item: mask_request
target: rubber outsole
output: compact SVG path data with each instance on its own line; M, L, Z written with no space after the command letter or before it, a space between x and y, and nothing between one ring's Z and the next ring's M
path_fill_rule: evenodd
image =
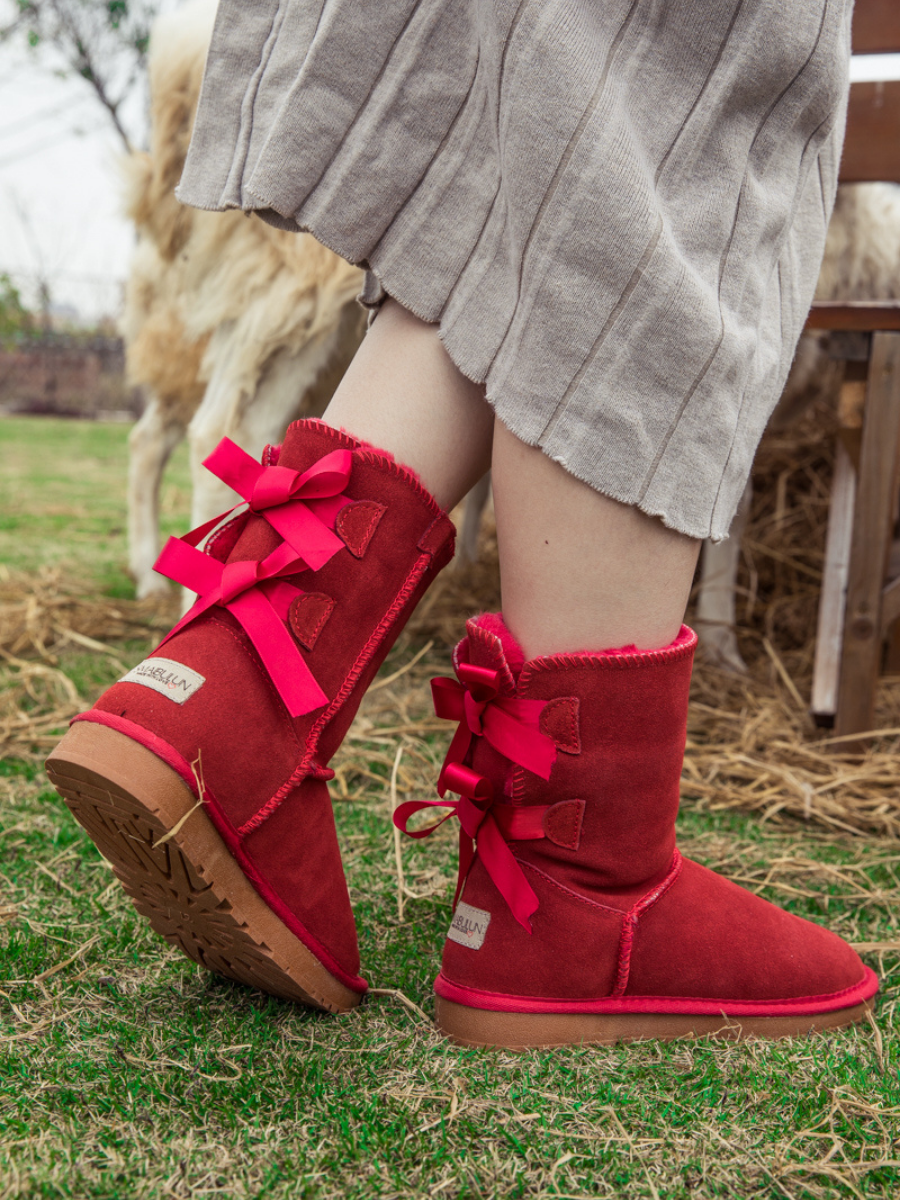
M165 939L207 970L274 995L333 1013L346 1012L357 1006L362 997L338 980L266 904L243 873L205 811L180 776L152 752L121 733L97 724L82 721L73 725L45 763L50 780L113 869L138 910Z
M439 1030L457 1045L521 1050L583 1044L602 1044L651 1039L665 1041L706 1036L716 1036L736 1040L752 1037L771 1039L805 1035L862 1021L874 1007L872 999L844 1009L804 1016L744 1017L658 1013L618 1013L612 1014L499 1012L462 1005L438 995L436 999L436 1022Z

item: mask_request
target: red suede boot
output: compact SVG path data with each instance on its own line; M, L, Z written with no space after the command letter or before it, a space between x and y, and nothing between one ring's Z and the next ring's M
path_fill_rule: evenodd
M473 619L454 659L459 681L435 680L436 711L460 721L438 788L460 795L462 895L455 912L436 985L438 1025L458 1043L514 1048L707 1034L781 1036L843 1025L863 1018L877 989L876 977L840 938L812 923L794 917L681 856L674 843L695 634L685 627L674 644L657 652L622 651L537 658L528 662L498 615ZM423 803L412 802L397 809L400 828Z
M214 532L203 554L194 548L210 527L169 543L160 560L161 570L201 594L195 606L151 655L106 692L92 710L78 717L47 763L49 776L154 928L206 968L281 996L336 1012L353 1007L364 992L355 931L326 782L333 774L326 765L342 740L366 688L420 597L453 553L453 525L413 475L380 452L316 421L292 424L280 450L267 450L262 466L226 441L207 463L250 503L248 509Z

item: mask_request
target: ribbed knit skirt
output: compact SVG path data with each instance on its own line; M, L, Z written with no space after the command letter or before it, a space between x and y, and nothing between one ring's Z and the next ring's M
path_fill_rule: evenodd
M812 296L835 192L847 90L851 0L333 0L221 0L192 142L178 197L193 207L254 210L282 228L306 230L350 261L367 267L367 300L389 294L421 318L438 324L448 353L464 375L485 384L487 398L508 429L599 491L662 518L667 525L695 537L726 536L765 423L780 394Z

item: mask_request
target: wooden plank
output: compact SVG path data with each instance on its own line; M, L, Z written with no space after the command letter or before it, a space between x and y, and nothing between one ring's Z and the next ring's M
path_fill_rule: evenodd
M838 418L838 439L848 453L853 464L854 470L859 471L867 385L867 379L847 379L846 374L839 393L837 414ZM868 368L868 363L864 364Z
M810 708L817 725L832 725L837 710L839 677L850 552L852 538L856 477L855 467L843 444L838 440L828 521L823 579L819 605L811 703Z
M883 589L882 596L881 624L883 635L887 634L890 626L900 615L900 578L894 580Z
M852 45L854 53L859 54L900 52L900 6L896 0L856 0L853 14L852 33Z
M834 729L839 736L870 730L874 721L874 700L881 648L881 598L892 535L891 524L897 468L897 450L900 439L900 333L884 332L874 334L852 535L838 703Z
M840 168L841 182L882 181L900 182L900 79L881 82L862 82L851 85L844 147Z
M882 629L887 641L887 647L883 665L886 674L900 674L900 620L894 619L892 624L890 616L894 606L894 599L889 595L896 587L900 587L900 539L895 539L889 555L887 576L892 582L886 587L883 594L882 619ZM895 495L900 502L900 488L895 487ZM894 527L897 528L897 508L895 508L895 516ZM896 616L900 617L900 597L898 597L898 611Z
M806 320L806 329L841 331L872 332L879 330L900 330L900 301L815 301Z

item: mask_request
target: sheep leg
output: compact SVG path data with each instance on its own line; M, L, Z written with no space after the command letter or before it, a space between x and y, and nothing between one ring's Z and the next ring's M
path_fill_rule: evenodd
M128 521L129 567L136 584L136 594L139 599L168 590L168 582L153 569L159 550L159 494L162 475L171 453L185 435L186 429L175 413L167 411L156 396L151 397L144 412L129 435Z
M228 435L250 453L258 457L265 445L280 442L289 423L299 417L316 416L324 407L319 397L311 404L311 395L318 380L333 358L336 339L331 335L306 346L298 354L280 353L268 365L252 398L237 409L234 420L230 423Z
M735 592L742 537L748 520L752 498L752 481L748 480L727 539L719 543L705 541L702 550L702 563L695 622L701 652L706 660L713 664L738 673L744 673L747 669L738 647L736 632L736 615Z

